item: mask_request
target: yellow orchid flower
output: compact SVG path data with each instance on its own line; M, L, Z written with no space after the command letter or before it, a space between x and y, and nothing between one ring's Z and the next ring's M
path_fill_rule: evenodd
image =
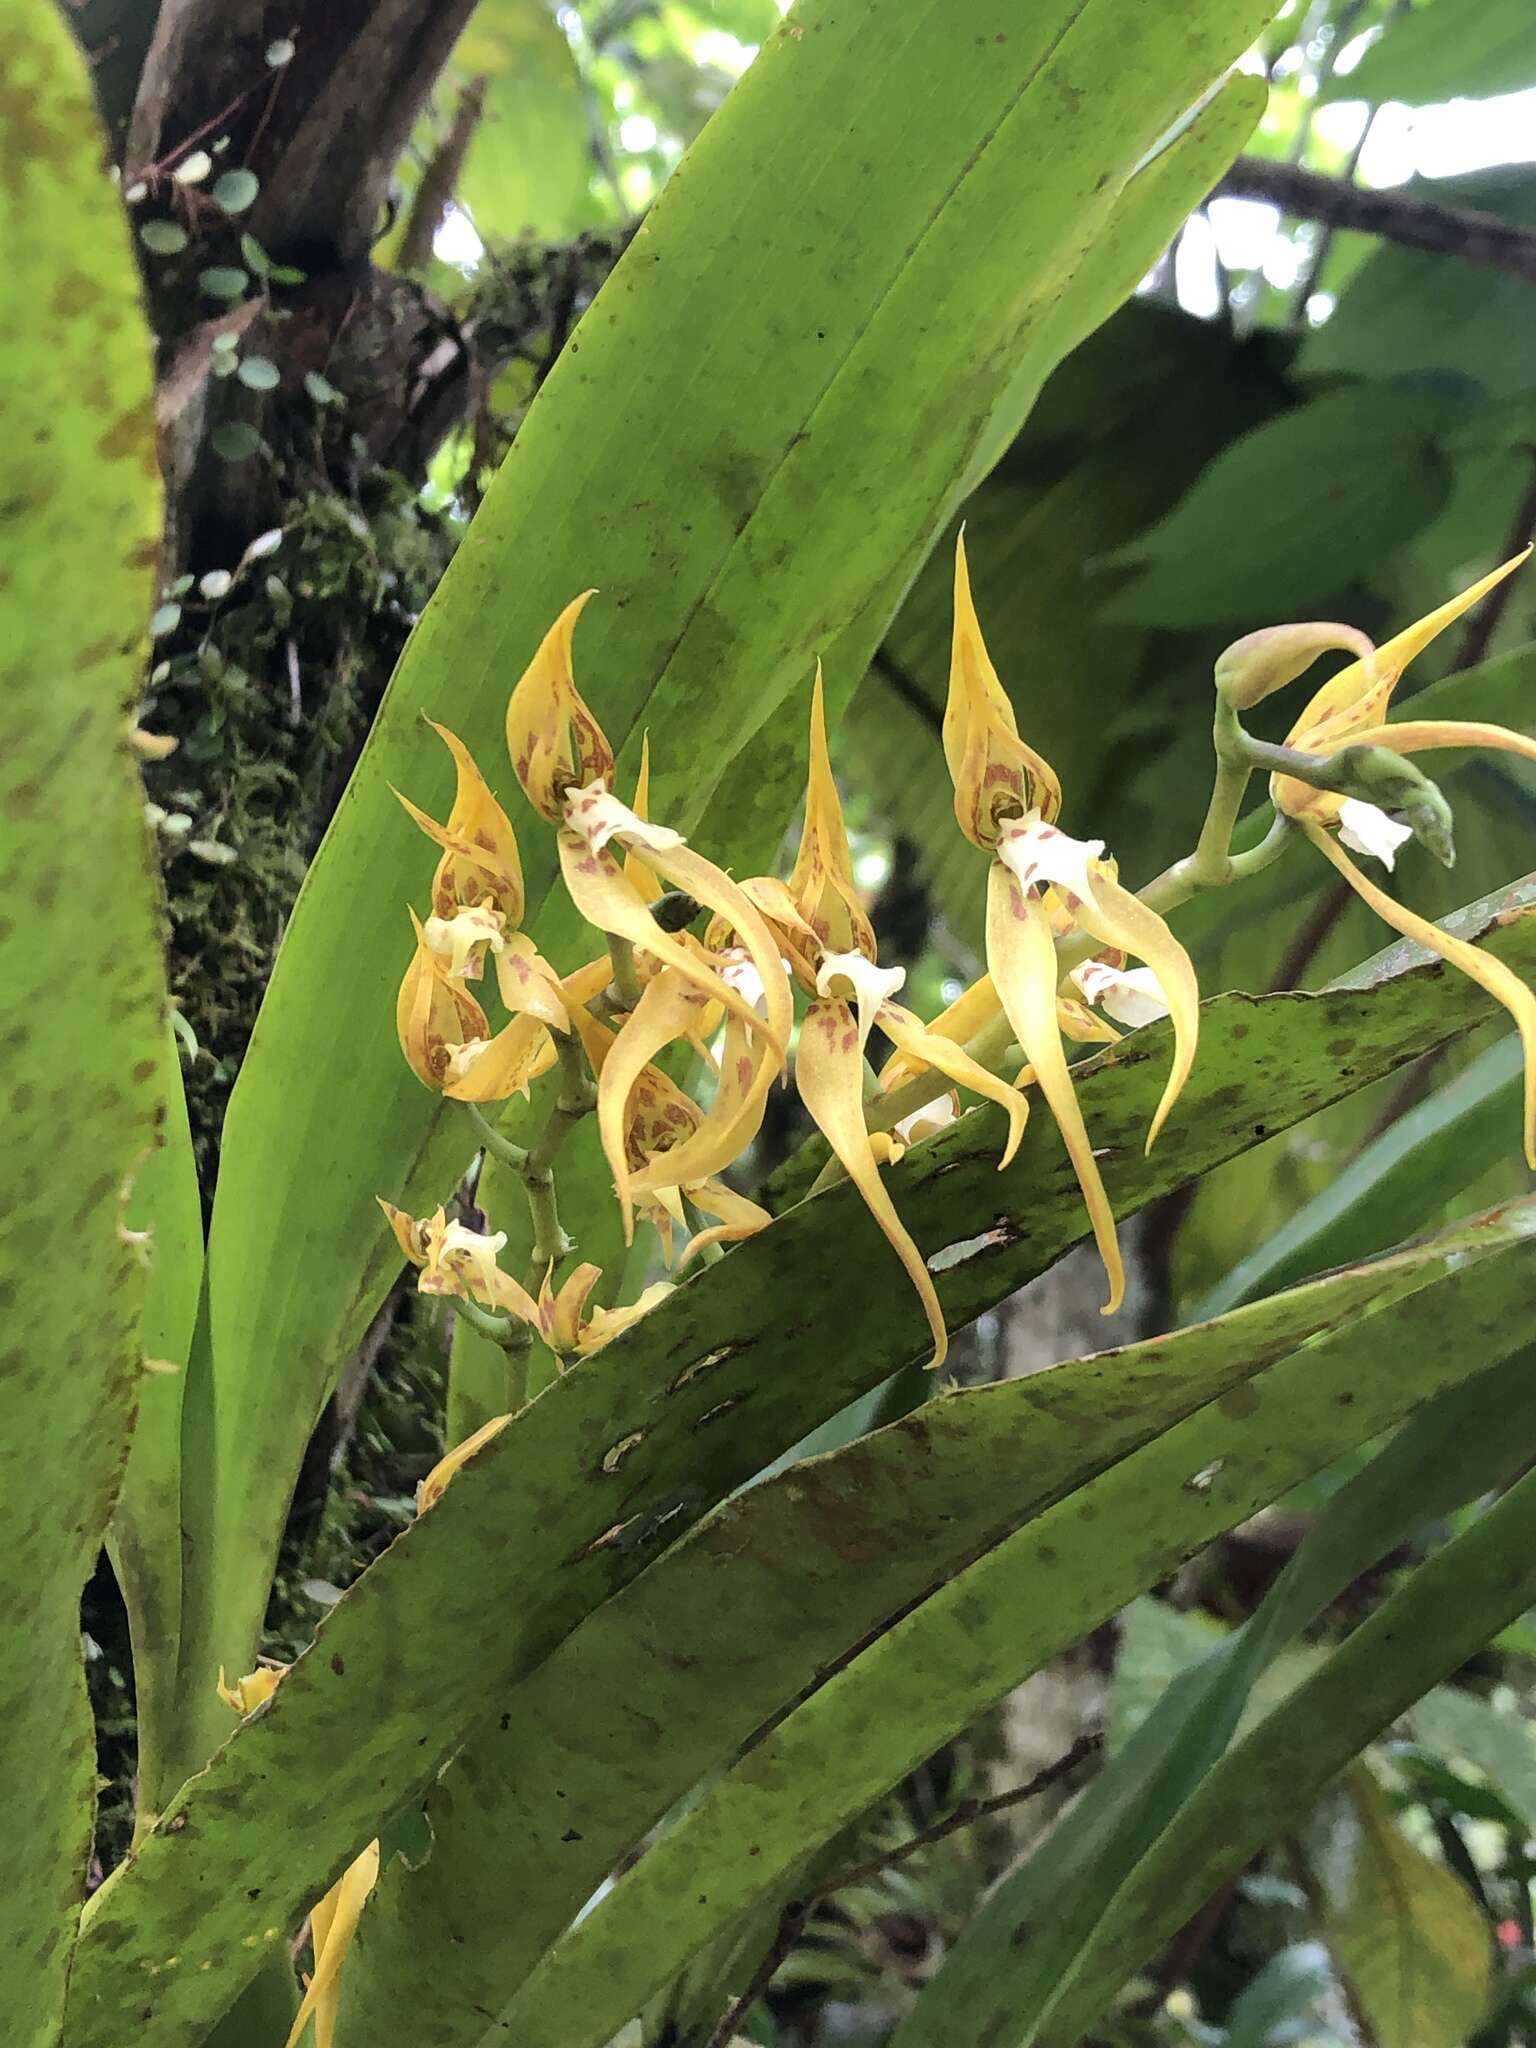
M513 1418L509 1413L492 1418L447 1452L418 1484L416 1498L418 1515L423 1514L440 1499L454 1476L475 1453L496 1436Z
M831 764L825 726L822 669L818 660L813 683L808 780L801 837L794 866L787 888L790 901L825 951L832 953L858 952L872 960L876 953L875 935L854 880L845 822Z
M540 1329L562 1370L569 1359L593 1355L646 1315L673 1291L670 1282L657 1282L645 1288L633 1304L610 1309L597 1304L587 1309L588 1298L601 1278L601 1269L590 1262L579 1265L554 1293L551 1289L551 1276L547 1273L539 1297Z
M410 912L417 943L397 996L397 1033L404 1057L421 1081L452 1099L476 1102L501 1101L521 1092L554 1064L557 1056L549 1032L569 1030L567 1006L559 984L524 933L498 940L498 978L513 1018L493 1036L487 1015L418 918Z
M650 954L660 965L669 966L764 1036L783 1063L792 1017L789 987L766 924L737 884L685 843L681 834L641 816L612 793L614 755L598 723L576 690L572 661L574 622L592 593L587 592L562 612L512 693L507 715L508 746L515 772L530 802L558 827L558 850L565 887L579 913L600 930ZM647 896L662 881L731 920L764 983L764 1016L726 984L700 949L689 947L657 922ZM636 874L627 874L609 848L621 846L639 865Z
M397 997L397 1032L406 1061L425 1084L455 1099L479 1102L506 1100L554 1063L555 1051L546 1034L569 1029L558 978L518 927L525 905L520 859L513 829L464 744L447 728L433 724L455 761L457 792L447 823L440 825L399 792L394 792L415 823L443 850L431 886L431 913L424 922L411 913L416 945ZM482 977L487 956L493 959L499 994L513 1021L493 1036L486 1013L465 985Z
M975 1063L954 1040L934 1033L893 998L905 979L904 970L878 967L874 932L858 895L846 826L832 771L825 729L823 692L819 667L812 692L809 776L802 841L788 886L759 883L756 891L796 972L814 992L797 1041L795 1076L800 1097L891 1245L919 1296L934 1340L930 1368L941 1365L947 1353L947 1333L938 1297L922 1255L902 1223L881 1177L880 1164L900 1155L887 1138L873 1141L865 1117L865 1050L877 1022L903 1058L936 1068L948 1079L998 1102L1009 1113L1010 1131L1001 1164L1010 1163L1022 1136L1028 1107L1016 1090Z
M672 1264L672 1227L687 1227L684 1198L717 1223L690 1240L677 1263L679 1268L706 1246L744 1238L772 1221L767 1212L714 1177L751 1140L762 1117L755 1095L758 1072L747 1048L747 1036L735 1016L727 1021L726 1044L715 1100L707 1114L658 1067L633 1059L648 1038L630 1034L652 994L649 988L632 1018L616 1036L589 1016L579 1026L590 1063L598 1077L600 1134L623 1213L626 1242L632 1242L636 1208L658 1230L667 1264Z
M464 743L449 728L428 720L453 757L457 778L455 798L446 823L440 825L398 790L393 792L406 811L430 839L444 850L432 884L433 915L448 920L465 905L488 901L509 931L522 923L525 897L519 851L513 828Z
M992 990L1025 1054L1028 1072L1051 1107L1079 1180L1110 1286L1104 1314L1117 1310L1125 1287L1114 1219L1079 1107L1063 1045L1056 939L1072 929L1085 933L1118 956L1133 954L1151 969L1174 1025L1174 1064L1146 1140L1149 1150L1181 1090L1194 1058L1198 1031L1198 988L1188 955L1161 918L1121 886L1101 840L1075 841L1057 826L1062 790L1051 767L1018 739L1013 713L985 647L970 590L963 535L956 546L951 677L944 727L945 751L955 785L955 814L968 839L993 856L988 888L987 957Z
M1290 747L1326 757L1347 746L1381 746L1403 755L1442 748L1490 748L1536 760L1536 740L1498 725L1472 721L1387 719L1391 697L1405 666L1444 629L1529 558L1530 546L1372 652L1339 671L1316 692L1287 737ZM1377 805L1314 788L1294 778L1276 774L1269 785L1275 808L1296 820L1345 881L1387 924L1469 975L1512 1015L1525 1048L1524 1150L1528 1163L1536 1171L1536 996L1507 966L1404 907L1361 870L1346 848L1393 867L1397 847L1412 834Z
M310 1931L315 1967L284 2048L295 2048L313 2020L316 2048L334 2048L340 2005L340 1971L355 1934L363 1907L377 1879L381 1850L377 1839L367 1846L310 1912ZM261 1667L241 1678L233 1687L227 1684L222 1666L216 1688L223 1701L244 1717L270 1697L290 1667Z
M526 1290L497 1265L497 1255L507 1242L505 1232L479 1233L458 1222L449 1222L441 1206L428 1218L418 1220L381 1197L377 1199L405 1258L420 1270L419 1293L468 1299L486 1308L507 1313L535 1328L539 1327L538 1305Z

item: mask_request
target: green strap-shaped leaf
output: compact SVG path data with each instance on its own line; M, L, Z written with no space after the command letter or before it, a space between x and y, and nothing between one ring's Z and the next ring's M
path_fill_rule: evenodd
M1235 1754L1222 1755L1274 1658L1346 1588L1396 1544L1521 1467L1536 1433L1536 1390L1525 1358L1517 1357L1433 1402L1331 1500L1250 1623L1177 1681L1081 1801L1071 1830L1057 1831L997 1892L963 1934L940 1973L945 1989L922 2002L901 2029L901 2048L955 2048L991 2028L1005 2041L1075 2041L1132 1969L1181 1924L1178 1906L1213 1875L1206 1863L1184 1864L1186 1811L1206 1806L1212 1787L1235 1769Z
M1251 1380L1240 1399L1217 1400L1059 1501L940 1588L772 1730L693 1805L539 1967L482 2038L529 2048L599 2048L694 1954L994 1701L1221 1530L1515 1343L1536 1222L1536 1203L1441 1239L1441 1276L1403 1301L1316 1339ZM1464 1266L1480 1229L1492 1232L1499 1254Z
M1084 254L1065 289L1047 305L1022 354L1012 380L948 505L970 495L1005 454L1050 372L1134 289L1193 206L1232 160L1262 110L1263 99L1244 78L1231 79L1172 142L1138 172ZM765 727L737 757L709 804L702 840L744 871L758 870L776 852L785 824L803 795L807 736L803 715ZM914 550L891 561L884 581L826 651L826 692L834 718L842 712L946 521L939 518L923 531ZM1090 105L1105 112L1118 102L1117 83L1130 81L1110 64L1091 89ZM939 562L929 572L942 591L946 677L952 564ZM1070 131L1070 147L1060 137L1037 146L1049 149L1059 173L1089 138ZM1036 717L1029 729L1053 751L1067 735L1055 722L1042 726ZM1080 536L1083 559L1103 552L1104 534ZM1038 642L1030 640L1031 666L1044 668ZM902 797L911 779L910 754L902 763ZM973 568L985 570L986 556L973 547ZM1176 36L1195 24L1192 14L1181 19ZM1171 92L1163 104L1171 110L1178 102Z
M151 1257L141 1328L144 1356L152 1363L141 1384L132 1444L108 1535L109 1550L128 1613L132 1646L137 1740L137 1801L140 1814L152 1813L180 1778L168 1783L160 1748L172 1717L180 1638L182 1581L181 1478L184 1402L203 1275L203 1227L200 1196L175 1034L163 1033L159 1081L166 1107L159 1149L137 1177L128 1206L128 1224L149 1234Z
M392 1255L373 1196L421 1202L445 1194L467 1158L460 1127L403 1067L393 1036L393 995L410 950L403 904L423 897L432 858L387 789L394 782L430 806L445 800L444 760L420 713L450 721L495 774L506 695L551 619L586 584L604 591L582 620L578 662L591 701L633 774L642 723L651 731L656 816L693 828L736 749L791 696L798 734L814 657L840 636L848 687L1010 403L1043 321L1143 156L1263 23L1273 0L1201 0L1172 17L1137 0L981 0L957 35L950 0L800 0L672 178L539 395L508 461L411 641L348 792L302 892L230 1109L210 1246L214 1498L187 1504L200 1585L189 1593L182 1755L196 1763L220 1731L201 1689L215 1665L248 1657L300 1448L327 1384L386 1284ZM563 968L591 949L570 918L541 911L555 871L552 834L524 834L529 896L540 941ZM859 653L844 631L862 619Z
M1068 2048L1097 2017L1118 1985L1211 1894L1290 1827L1303 1804L1430 1687L1469 1658L1536 1597L1536 1478L1527 1474L1468 1529L1436 1553L1334 1653L1230 1750L1177 1809L1130 1882L1116 1895L1093 1948L1065 1983L1044 1986L1040 2004L1002 2008L1035 2025L998 2036L1012 2048L1024 2040L1048 2048ZM1530 1377L1528 1361L1519 1361L1520 1375L1501 1375L1506 1403ZM1496 1409L1483 1418L1492 1439L1507 1425ZM968 2041L977 2036L936 2032L913 2039ZM995 2001L963 2007L973 2023ZM1528 1453L1532 1417L1526 1407L1524 1442Z
M1282 1229L1234 1268L1200 1305L1201 1318L1221 1314L1237 1304L1343 1261L1369 1255L1440 1211L1508 1153L1508 1135L1522 1099L1522 1047L1512 1033L1483 1052L1467 1070L1396 1121L1344 1168L1324 1192L1301 1207Z
M502 1694L669 1539L819 1422L923 1351L925 1324L916 1304L884 1282L890 1251L850 1186L824 1192L684 1285L648 1318L553 1385L479 1455L438 1504L350 1590L274 1700L182 1795L121 1876L97 1899L72 1980L80 2048L106 2048L134 1987L156 1970L156 2015L168 2048L197 2039L197 2030L396 1805L417 1794ZM1164 1145L1146 1160L1142 1137L1162 1086L1159 1028L1127 1040L1084 1073L1080 1094L1113 1197L1124 1214L1273 1131L1488 1016L1489 998L1463 978L1399 955L1398 972L1365 988L1303 997L1220 997L1204 1006L1202 1056ZM918 1242L930 1253L987 1232L939 1277L950 1319L969 1321L1084 1235L1080 1199L1067 1160L1047 1128L1004 1175L997 1172L1002 1118L984 1110L900 1161L889 1182ZM1536 920L1484 909L1469 925L1520 972L1536 963ZM868 1298L849 1302L849 1271L871 1274Z
M102 166L105 146L83 60L50 0L0 3L0 261L7 325L0 362L0 818L0 1099L4 1104L1 1381L0 1534L6 1593L0 1605L0 1718L6 1763L6 1882L0 1892L0 2000L7 2037L28 2048L55 2041L95 1813L95 1741L79 1661L79 1600L117 1490L135 1396L144 1253L124 1236L124 1192L154 1147L161 983L154 886L128 731L155 559L159 508L148 344L127 228Z
M385 1869L347 1967L343 2044L376 2041L393 2011L422 2012L420 2048L478 2039L484 2012L504 2003L603 1878L673 1804L859 1640L1030 1516L1205 1403L1227 1394L1240 1403L1244 1383L1319 1330L1372 1311L1437 1274L1439 1254L1418 1252L1250 1307L1229 1320L935 1403L835 1455L803 1463L718 1508L683 1542L606 1603L513 1693L470 1742L427 1801L433 1853L415 1869L398 1860Z

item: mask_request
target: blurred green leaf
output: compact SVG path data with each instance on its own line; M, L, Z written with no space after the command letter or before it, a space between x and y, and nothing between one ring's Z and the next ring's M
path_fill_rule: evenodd
M1228 2015L1224 2048L1280 2048L1280 2044L1306 2038L1297 2035L1294 2024L1304 2018L1331 1987L1334 1975L1326 1947L1318 1941L1294 1943L1272 1956L1239 1994Z
M124 1236L124 1197L155 1147L162 1003L157 901L135 761L127 742L153 591L160 508L148 335L128 222L102 167L106 146L81 51L49 0L3 0L0 19L6 61L0 95L0 273L14 318L0 362L0 430L7 453L0 530L0 1024L6 1095L0 1258L5 1426L0 1436L0 1533L7 1589L0 1605L0 1724L4 1734L8 1843L0 1902L0 2009L17 2048L51 2048L56 2041L91 1847L96 1790L94 1737L80 1658L79 1607L120 1482L140 1376L139 1323L147 1252Z
M1453 399L1434 400L1421 389L1379 381L1324 393L1246 434L1218 454L1172 511L1147 533L1112 553L1109 563L1142 572L1104 608L1105 619L1168 627L1227 620L1273 621L1288 616L1320 585L1330 588L1371 569L1431 520L1447 500L1452 472L1436 438L1464 411Z
M456 185L456 197L469 213L481 237L492 242L509 240L527 231L554 241L572 234L582 224L589 165L588 122L581 79L571 47L547 0L480 0L452 60L457 71L487 80L482 112Z
M1307 1830L1307 1850L1321 1896L1321 1930L1353 1990L1379 2048L1462 2048L1484 2014L1490 1986L1493 1933L1461 1880L1406 1839L1379 1784L1363 1764L1352 1770Z
M1536 50L1530 12L1524 0L1480 0L1472 7L1444 0L1396 15L1350 73L1331 76L1318 95L1320 102L1362 99L1376 105L1394 100L1411 105L1441 104L1452 99L1517 92L1536 83Z
M1408 1721L1415 1740L1446 1757L1462 1759L1480 1769L1532 1830L1536 1833L1536 1735L1522 1713L1501 1710L1483 1696L1456 1687L1442 1686L1427 1694L1413 1709Z
M1530 286L1522 280L1485 267L1461 264L1450 278L1437 256L1381 244L1347 285L1331 317L1305 339L1297 366L1307 377L1355 376L1381 379L1449 372L1493 397L1529 390L1536 378L1528 347ZM1521 164L1450 179L1416 181L1407 192L1426 201L1490 212L1515 225L1536 226L1536 180L1529 165ZM1453 5L1434 9L1454 19L1461 11ZM1499 514L1499 532L1513 509Z

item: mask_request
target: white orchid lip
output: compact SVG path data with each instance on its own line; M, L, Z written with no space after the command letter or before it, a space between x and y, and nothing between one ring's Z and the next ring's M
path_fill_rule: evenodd
M422 928L425 943L433 953L448 960L450 976L475 980L483 970L484 948L498 954L504 946L504 920L500 913L488 907L468 907L458 910L452 918L428 917Z
M1102 962L1090 961L1073 970L1070 977L1088 1003L1100 1008L1114 1021L1133 1029L1168 1016L1169 1008L1156 975L1150 968L1116 969Z
M903 1145L910 1146L946 1128L958 1120L958 1111L953 1093L947 1092L900 1119L894 1127L893 1134Z
M582 788L569 790L564 797L564 822L595 852L601 852L614 837L629 848L663 853L684 845L684 836L673 829L645 821L598 781Z
M907 971L900 967L885 969L858 952L824 954L817 969L816 988L819 996L828 997L840 993L833 984L840 979L850 985L862 1011L865 1007L872 1013L880 1004L904 985Z
M497 1255L507 1242L506 1232L478 1233L456 1221L448 1224L442 1234L435 1263L440 1273L445 1273L455 1280L477 1284L488 1294L493 1291ZM418 1291L427 1293L448 1291L439 1277L430 1270L422 1274Z
M745 953L734 952L721 956L718 968L720 979L755 1008L762 1007L766 996L765 984L756 966Z
M1039 811L1031 811L1022 819L1007 822L1000 831L995 854L1024 887L1054 884L1092 907L1095 903L1091 863L1104 856L1103 840L1077 840L1041 818Z
M1343 798L1339 811L1339 837L1343 844L1352 850L1382 862L1390 872L1394 867L1397 850L1413 836L1411 828L1400 824L1378 806L1352 798Z

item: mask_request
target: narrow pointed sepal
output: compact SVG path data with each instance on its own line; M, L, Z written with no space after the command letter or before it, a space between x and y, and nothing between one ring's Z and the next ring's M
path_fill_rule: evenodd
M1116 1313L1124 1296L1124 1275L1113 1216L1079 1107L1059 1031L1056 1008L1058 976L1055 942L1046 905L998 861L990 870L987 915L987 954L990 971L1012 1029L1057 1123L1080 1186L1109 1283L1109 1296L1102 1313Z
M1520 1033L1524 1054L1524 1102L1523 1138L1526 1163L1536 1172L1536 994L1502 962L1405 907L1364 874L1324 828L1306 824L1307 835L1352 888L1389 926L1462 971L1508 1011Z
M899 1259L919 1297L933 1337L934 1350L928 1366L937 1369L947 1355L947 1333L934 1284L922 1256L899 1217L879 1170L864 1119L863 1097L864 1066L859 1023L849 1003L837 996L813 1000L802 1022L796 1056L796 1083L803 1103L845 1169Z
M1160 916L1115 880L1102 873L1095 877L1095 905L1080 904L1074 914L1077 923L1102 944L1136 956L1154 972L1173 1024L1174 1058L1169 1078L1148 1132L1145 1149L1149 1152L1186 1082L1196 1054L1199 1029L1199 988L1189 955Z

